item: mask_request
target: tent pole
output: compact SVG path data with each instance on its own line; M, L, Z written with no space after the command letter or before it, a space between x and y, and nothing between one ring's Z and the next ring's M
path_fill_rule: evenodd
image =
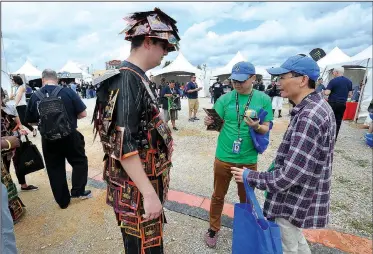
M366 69L363 80L364 84L361 90L361 92L359 98L357 107L355 113L354 123L356 124L358 119L358 114L360 110L361 101L363 97L364 89L365 89L367 76L368 70L369 61L372 59L370 57L367 62Z

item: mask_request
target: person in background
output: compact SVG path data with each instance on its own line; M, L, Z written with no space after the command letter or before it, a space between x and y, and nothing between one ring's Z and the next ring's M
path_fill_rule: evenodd
M202 87L198 87L198 85L196 82L196 76L192 74L191 81L187 83L186 88L187 86L186 90L189 104L189 122L193 122L200 119L196 117L198 110L199 107L198 92L198 91L202 90Z
M362 80L361 80L359 85L354 86L352 94L351 101L356 102L358 102L360 97L361 92L364 85L364 81Z
M76 94L77 90L77 86L75 82L73 80L70 84L70 89L74 91Z
M215 247L217 242L218 234L221 228L221 219L224 203L225 196L227 192L232 178L231 167L236 166L249 168L253 170L257 170L258 153L254 146L250 133L250 128L260 134L266 134L269 130L269 123L273 120L271 104L270 98L265 94L254 89L252 84L256 77L255 66L248 62L239 62L233 66L230 78L234 85L234 90L220 97L213 107L219 115L224 120L224 124L220 132L217 143L214 167L214 181L213 186L214 190L212 196L210 210L210 226L204 237L207 246L211 248ZM261 125L259 121L244 117L247 110L254 110L257 114L262 107L268 113ZM237 184L239 198L241 203L246 202L246 195L243 183ZM214 122L209 116L205 116L205 125L210 125Z
M344 72L344 67L338 67L333 69L332 74L334 77L329 83L324 93L328 98L328 102L334 112L337 126L336 135L336 140L337 140L343 117L346 107L346 103L348 98L352 96L352 84L351 80L343 76Z
M325 228L329 222L330 208L330 200L333 158L335 143L336 123L333 111L320 93L315 92L315 84L320 72L318 65L311 57L296 55L286 60L280 67L266 70L272 75L279 76L281 93L282 97L292 100L296 105L291 113L291 121L278 149L272 170L265 172L260 172L244 168L232 167L232 173L236 182L241 183L245 181L252 187L267 191L263 211L264 215L268 220L275 221L280 228L281 234L283 253L288 254L300 253L305 254L311 254L311 251L301 229L310 228L314 229ZM248 170L247 178L243 178L244 170Z
M325 90L325 86L323 84L323 79L321 78L320 77L317 81L316 87L315 91L318 92L323 92Z
M157 90L157 86L155 82L154 81L154 76L152 75L150 75L150 81L149 86L153 93L156 98L160 95L159 94Z
M212 91L213 103L215 104L218 99L224 94L224 90L222 89L224 89L223 85L219 80L219 78L216 78L216 82L211 86Z
M11 101L13 98L15 102L14 106L15 105L17 111L21 122L23 126L24 126L28 129L33 133L33 137L36 137L37 133L37 129L32 127L32 126L25 121L25 115L27 107L26 96L26 88L21 77L19 76L13 76L13 83L16 88L16 93L15 95L11 95L10 97Z
M259 91L265 92L263 91L265 91L265 87L262 80L258 81L257 80L253 87L255 89Z
M283 116L281 115L283 103L283 99L281 96L279 87L279 83L277 80L272 88L273 99L272 100L272 105L273 115L274 115L276 110L278 110L278 118L280 118Z
M176 120L178 120L178 105L173 101L179 99L180 101L180 96L179 92L176 88L175 85L175 81L171 80L168 87L166 87L162 90L161 95L165 99L165 103L162 105L165 121L167 124L171 119L173 130L177 131L178 129L176 126Z
M77 121L87 116L86 107L79 96L72 89L66 88L62 88L57 95L61 100L64 106L66 114L71 123L72 130L70 134L55 140L50 140L42 135L41 141L45 164L52 192L56 202L61 209L65 209L69 206L71 198L75 198L86 199L92 197L91 191L85 189L87 183L88 173L88 161L85 152L85 144L84 137L77 129ZM57 87L57 74L54 70L46 69L42 72L42 83L43 87L31 97L26 114L26 121L35 124L39 123L40 117L40 92L45 96L52 93ZM72 167L72 175L71 180L72 184L71 193L70 193L66 177L66 160ZM42 122L47 130L53 130L53 126L49 126ZM46 103L44 106L48 106Z

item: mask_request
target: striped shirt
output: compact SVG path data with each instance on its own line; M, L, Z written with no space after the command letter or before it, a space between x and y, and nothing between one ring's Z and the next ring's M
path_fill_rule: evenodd
M291 113L291 121L278 150L275 160L275 166L273 172L262 172L250 171L247 180L250 185L262 190L267 190L268 194L264 204L263 214L269 219L280 218L284 218L297 227L302 228L323 228L328 224L329 220L330 193L332 168L336 129L336 122L332 109L319 93L313 92L303 99L303 101L294 108Z

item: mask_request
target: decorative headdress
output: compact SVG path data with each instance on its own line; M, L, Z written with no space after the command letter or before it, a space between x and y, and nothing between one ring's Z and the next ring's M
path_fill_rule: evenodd
M154 11L142 12L137 12L123 18L128 24L124 30L119 33L121 34L125 34L125 40L131 41L133 37L144 35L142 36L156 38L163 40L168 41L168 51L170 52L178 50L180 38L178 34L178 30L176 26L176 21L169 16L163 12L159 8L155 8Z

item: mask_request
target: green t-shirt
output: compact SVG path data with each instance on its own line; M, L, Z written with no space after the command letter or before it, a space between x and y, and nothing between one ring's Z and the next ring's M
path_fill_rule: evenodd
M224 125L219 135L216 152L216 157L221 161L239 164L252 164L257 163L258 152L256 151L249 132L249 127L242 118L247 103L250 95L244 95L238 94L239 106L239 113L241 117L240 136L243 139L241 145L239 155L232 152L233 143L238 139L238 126L236 106L236 90L234 90L220 97L215 104L214 108L217 112L225 121ZM270 97L264 93L253 89L252 99L248 108L254 110L258 113L261 108L268 112L267 116L265 118L265 123L273 120L272 106Z

